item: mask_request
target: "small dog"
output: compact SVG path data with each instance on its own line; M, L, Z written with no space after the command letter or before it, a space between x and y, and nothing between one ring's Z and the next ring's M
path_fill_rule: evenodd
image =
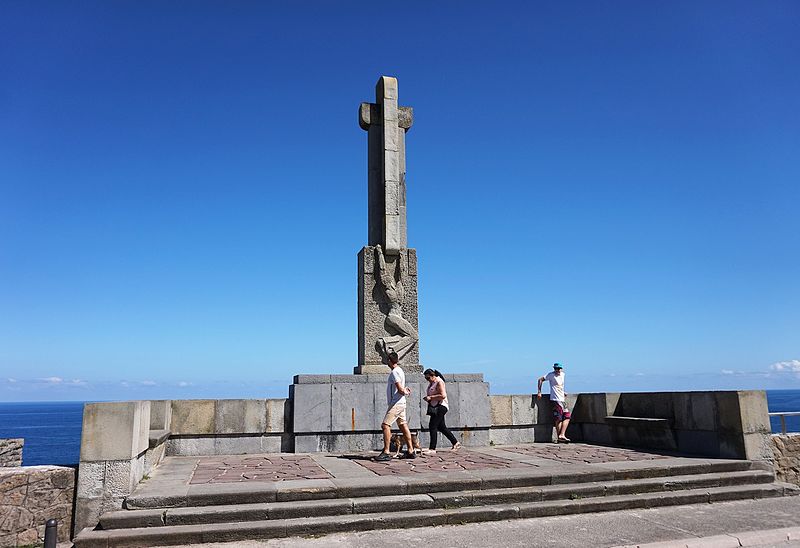
M394 457L398 457L402 449L406 444L404 435L401 433L394 433L390 440L390 452L394 452ZM413 453L419 453L421 449L417 432L412 432L411 434L413 446Z

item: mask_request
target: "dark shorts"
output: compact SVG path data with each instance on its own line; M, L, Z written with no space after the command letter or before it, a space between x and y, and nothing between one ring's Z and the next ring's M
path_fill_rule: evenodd
M568 408L560 403L555 401L552 402L553 408L553 413L555 421L561 421L566 420L571 418L571 414Z

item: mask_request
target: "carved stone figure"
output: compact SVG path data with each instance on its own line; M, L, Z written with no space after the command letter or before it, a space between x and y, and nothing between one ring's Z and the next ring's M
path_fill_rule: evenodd
M396 261L397 267L397 275L388 269L381 245L375 246L376 274L380 280L389 305L389 309L384 322L386 330L394 335L379 338L377 342L378 349L385 357L392 352L396 352L401 359L418 340L418 332L411 323L402 316L402 307L405 296L403 284L404 273L403 258L401 257Z

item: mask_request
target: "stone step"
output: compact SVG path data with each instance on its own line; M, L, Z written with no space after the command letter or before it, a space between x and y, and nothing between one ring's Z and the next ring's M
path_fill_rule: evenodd
M556 500L453 508L438 508L361 514L264 520L245 522L183 525L107 530L84 529L74 540L75 548L100 548L179 545L330 534L335 532L412 527L420 527L522 518L531 518L578 513L610 511L757 498L776 497L800 493L796 486L778 483L759 485L731 486L652 493L616 495L583 499Z
M714 473L598 482L476 490L448 491L425 494L361 497L266 503L230 504L211 506L116 511L105 513L99 521L103 530L144 527L254 521L300 517L376 513L391 507L409 510L462 507L467 506L572 499L716 487L772 483L774 479L773 473L763 470L749 470L738 472Z
M660 464L654 461L620 462L616 468L606 467L577 473L566 470L543 470L535 467L446 473L440 475L398 476L385 476L366 479L312 480L285 482L258 482L184 485L180 491L166 492L155 489L139 489L126 499L126 509L149 509L295 501L378 496L388 493L407 495L441 492L582 483L713 473L733 472L761 469L761 464L742 460L721 460L715 461Z

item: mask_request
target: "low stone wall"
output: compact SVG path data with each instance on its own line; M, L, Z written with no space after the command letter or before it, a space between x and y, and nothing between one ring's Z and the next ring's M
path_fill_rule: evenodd
M800 433L794 433L790 434L776 434L771 436L773 455L773 462L777 478L780 482L781 481L800 485Z
M72 514L75 490L75 480L76 472L74 468L51 466L32 466L28 467L0 468L0 547L35 545L44 535L45 522L50 519L57 519L59 523L58 538L60 542L69 541L72 524Z
M17 467L22 465L22 459L24 440L20 438L14 438L10 439L0 439L0 467Z
M291 452L295 449L290 431L291 405L288 399L241 399L237 400L174 400L170 402L169 438L166 444L166 456L194 456L205 455Z
M542 442L552 442L554 438L553 418L548 395L539 400L535 395L529 394L522 395L490 395L491 419L491 427L489 437L491 445Z
M573 439L603 444L666 450L714 457L768 460L772 458L771 433L765 391L700 391L694 392L611 393L579 394L574 405L569 434ZM636 419L661 419L660 421L634 420Z

